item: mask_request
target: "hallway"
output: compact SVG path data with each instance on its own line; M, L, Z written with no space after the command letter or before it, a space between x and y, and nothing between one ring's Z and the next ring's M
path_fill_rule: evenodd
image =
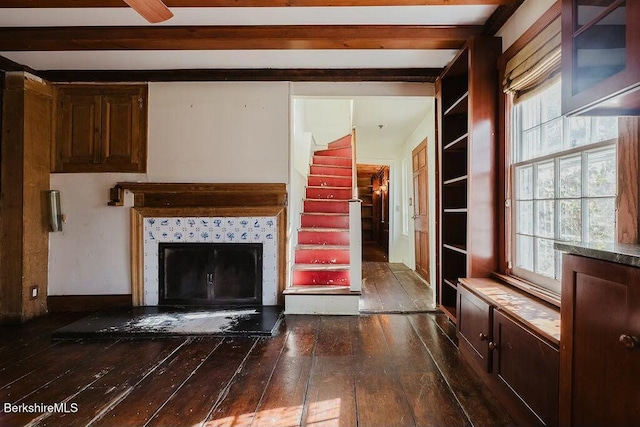
M401 263L394 263L363 261L362 269L363 275L362 295L360 299L360 313L417 313L432 312L436 310L433 298L432 288L413 271Z

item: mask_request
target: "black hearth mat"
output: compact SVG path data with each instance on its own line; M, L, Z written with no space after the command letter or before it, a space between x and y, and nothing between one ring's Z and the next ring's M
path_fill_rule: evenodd
M280 307L268 306L245 308L222 308L183 306L149 306L147 307L113 308L101 311L72 323L53 332L52 339L89 339L132 338L150 338L184 336L271 336L275 334L283 313Z

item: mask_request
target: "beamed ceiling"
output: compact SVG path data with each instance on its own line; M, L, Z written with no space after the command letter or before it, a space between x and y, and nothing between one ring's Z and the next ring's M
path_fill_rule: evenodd
M524 0L164 0L175 16L162 24L149 24L121 0L1 0L0 5L0 69L30 71L55 81L74 80L108 81L129 80L264 80L327 81L336 80L433 81L468 38L477 35L493 35Z

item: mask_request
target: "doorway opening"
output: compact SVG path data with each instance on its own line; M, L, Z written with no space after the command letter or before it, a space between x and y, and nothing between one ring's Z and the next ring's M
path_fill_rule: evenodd
M296 94L292 97L291 170L289 194L290 205L289 242L290 259L297 259L304 248L304 241L299 240L299 230L309 227L302 214L309 187L319 184L309 182L315 164L314 153L324 150L355 130L354 145L358 199L362 200L360 225L363 245L362 257L356 265L362 268L362 285L361 312L414 312L429 311L435 308L435 286L431 286L429 278L425 280L416 274L413 192L412 150L426 139L432 142L429 146L429 162L435 162L435 102L432 96L325 96ZM435 198L424 201L433 214L429 216L429 227L435 229ZM435 188L435 167L428 167L422 177ZM428 241L428 249L435 248L434 242ZM428 234L429 239L435 236L434 232ZM436 257L430 257L428 262L433 262Z
M361 208L361 224L363 251L363 262L389 262L389 243L390 223L389 200L390 188L389 165L357 164L358 196L362 201Z

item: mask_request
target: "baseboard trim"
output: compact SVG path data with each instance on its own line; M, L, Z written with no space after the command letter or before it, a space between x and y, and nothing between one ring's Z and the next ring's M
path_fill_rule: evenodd
M132 298L131 294L120 294L116 295L71 295L47 296L48 312L69 312L96 311L107 308L117 306L132 306Z

